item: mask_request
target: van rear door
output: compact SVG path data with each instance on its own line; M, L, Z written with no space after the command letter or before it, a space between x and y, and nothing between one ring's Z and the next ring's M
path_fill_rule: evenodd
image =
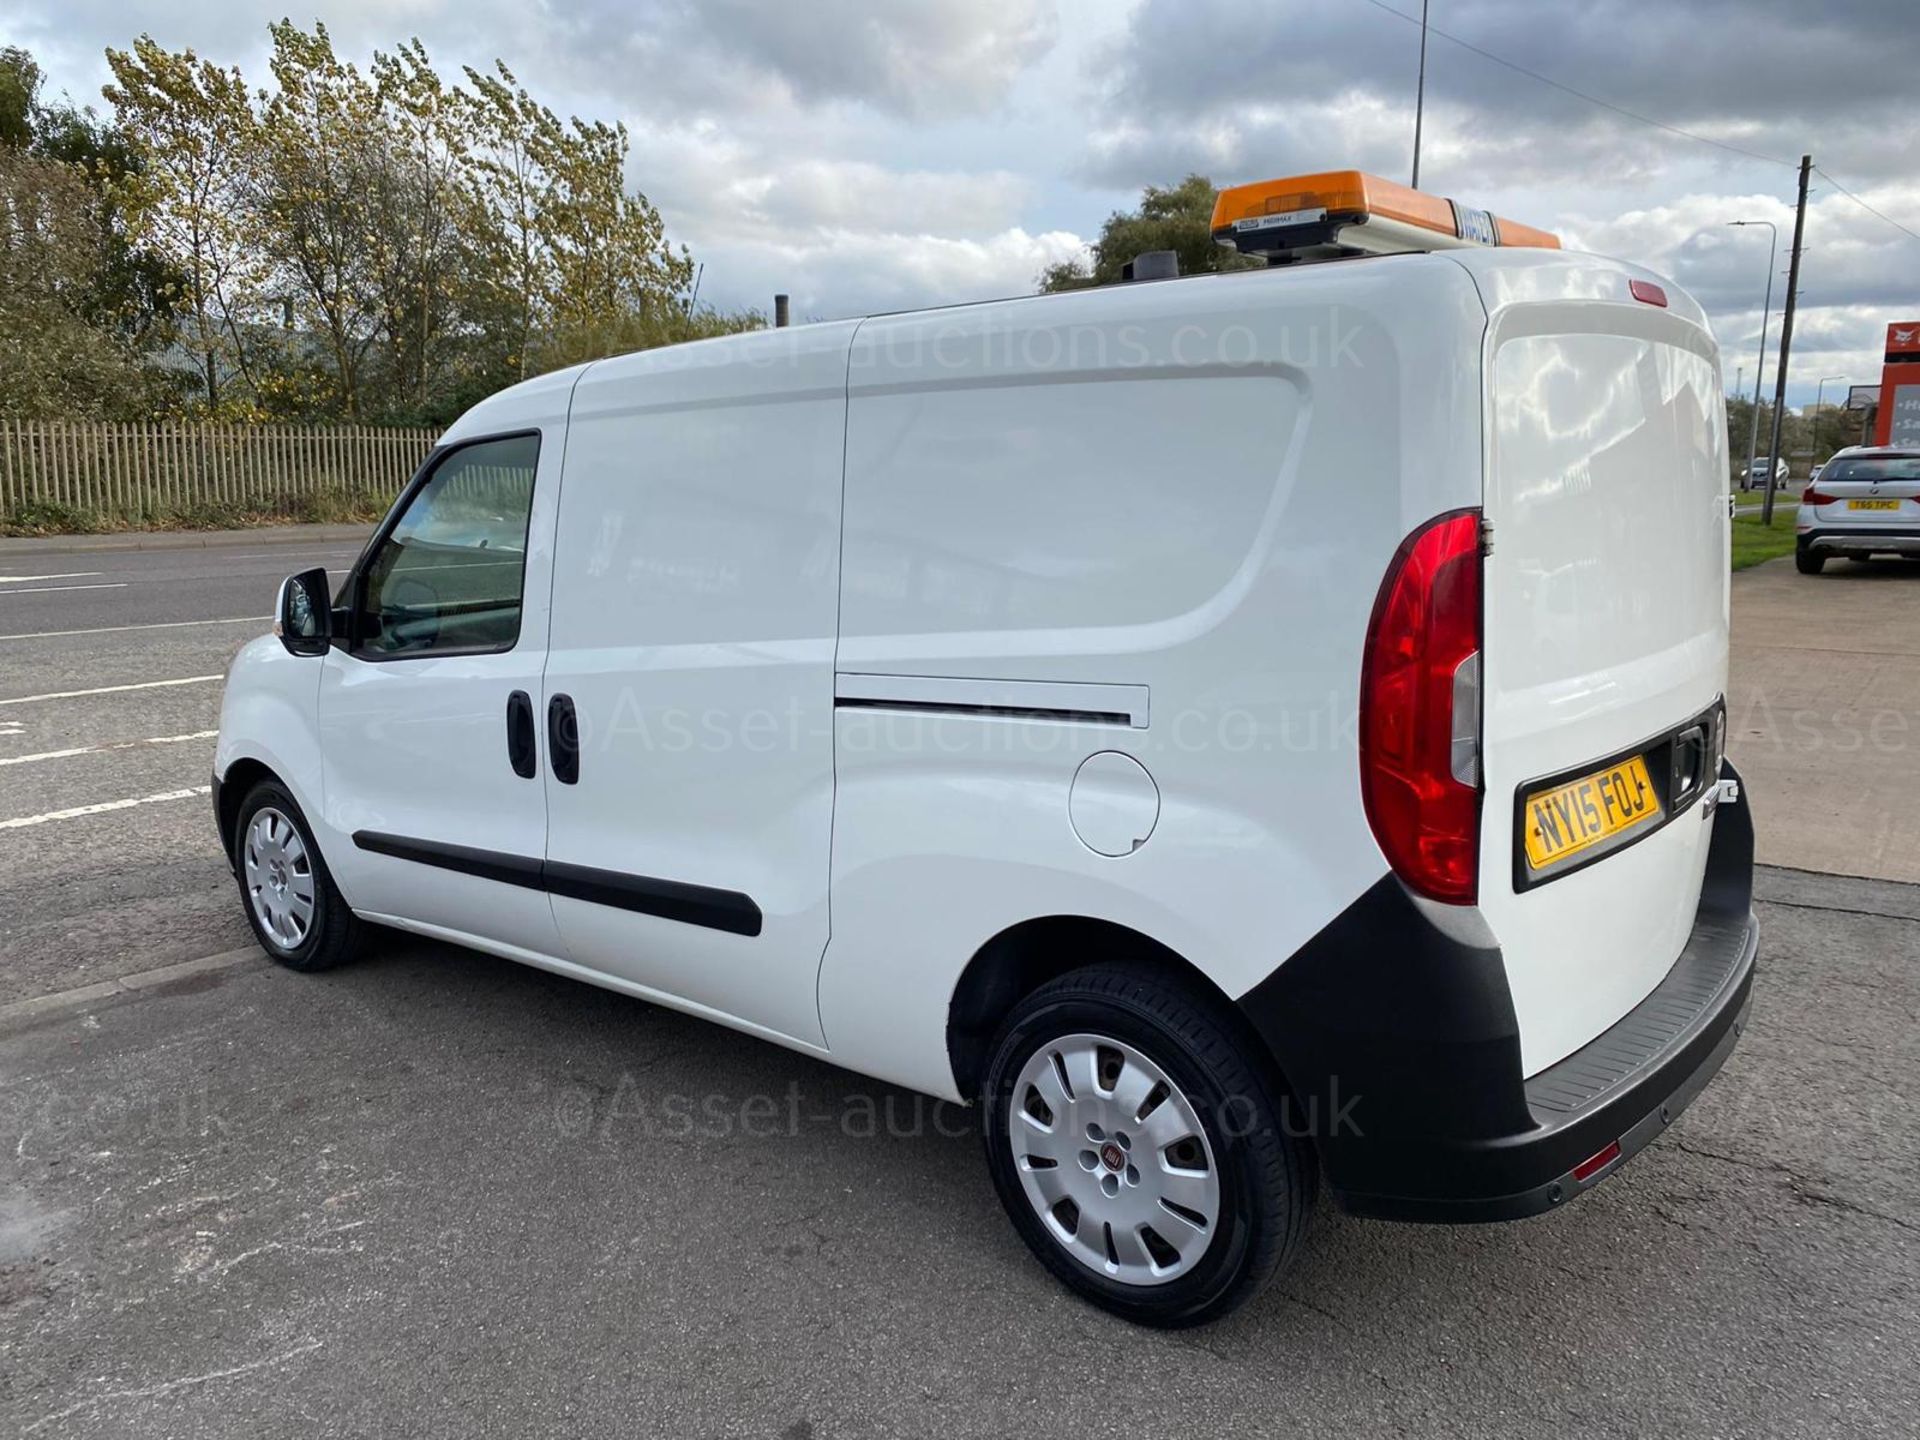
M1648 286L1645 274L1591 256L1494 254L1465 258L1488 305L1485 515L1491 534L1484 572L1483 808L1480 906L1504 953L1529 1076L1578 1049L1641 1002L1672 967L1693 926L1711 830L1709 790L1728 658L1728 474L1717 349L1697 305L1671 287Z

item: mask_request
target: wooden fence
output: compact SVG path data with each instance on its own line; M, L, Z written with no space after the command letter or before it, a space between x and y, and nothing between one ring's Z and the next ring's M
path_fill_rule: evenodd
M387 502L401 489L433 444L437 430L409 427L19 422L0 421L0 520L39 505L133 520L189 515L204 508L228 507L296 514L320 498Z

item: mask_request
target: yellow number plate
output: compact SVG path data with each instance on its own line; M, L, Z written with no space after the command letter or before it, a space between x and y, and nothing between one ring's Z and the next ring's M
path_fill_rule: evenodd
M1900 507L1900 502L1896 499L1853 499L1848 502L1848 509L1852 511L1897 511Z
M1643 757L1637 756L1560 786L1527 795L1524 812L1525 846L1530 870L1540 871L1635 827L1657 819L1663 811Z

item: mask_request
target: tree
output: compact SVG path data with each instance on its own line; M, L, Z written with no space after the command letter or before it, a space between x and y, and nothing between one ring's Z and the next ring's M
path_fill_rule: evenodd
M18 47L0 48L0 148L26 149L32 137L34 116L38 102L38 94L43 78L42 71L28 51Z
M1259 267L1263 262L1227 250L1212 239L1210 222L1217 191L1208 177L1192 173L1174 187L1145 187L1138 211L1113 211L1092 247L1092 265L1077 260L1057 263L1044 270L1038 280L1040 290L1050 292L1113 283L1122 278L1122 267L1144 251L1171 250L1177 254L1182 275Z
M82 311L101 265L99 201L82 174L70 166L33 155L20 146L0 146L0 414L25 418L123 417L141 412L146 389L137 357L109 331L89 324Z
M495 257L503 307L512 314L517 341L510 354L521 375L602 355L647 336L677 338L689 320L685 299L694 266L684 247L676 253L665 239L663 219L643 194L627 191L624 178L630 143L625 127L572 118L565 122L529 95L501 61L491 76L468 68L478 133L485 146L474 167L485 214L494 227L480 247Z
M482 287L464 238L483 222L473 186L474 113L468 98L445 84L416 38L389 54L376 52L372 71L387 134L381 226L376 229L383 326L395 376L411 393L415 409L425 409L450 377L458 332L480 318L473 298Z
M88 322L110 331L138 351L151 355L173 341L183 277L153 250L136 242L122 200L141 173L141 160L123 132L91 111L64 102L38 110L34 118L33 154L74 168L93 191L100 257L93 283L79 302L79 311Z
M669 244L659 210L626 183L630 139L621 125L559 116L529 95L505 66L466 72L467 87L446 83L417 39L375 55L365 71L342 59L323 25L270 24L272 88L252 93L239 73L140 37L128 52L108 51L122 157L103 165L102 198L131 247L174 283L182 347L191 353L207 412L443 421L479 395L535 372L608 353L758 325L760 318L691 310L692 258ZM77 122L74 136L100 151L108 137ZM38 72L20 71L15 85L30 93Z
M154 249L182 278L186 337L201 377L203 401L210 411L220 408L228 375L237 374L249 392L253 390L251 338L246 327L258 317L263 263L246 225L257 180L258 124L241 72L200 60L191 49L173 54L143 34L130 51L106 51L114 81L102 89L141 163L123 189L128 223L137 241Z
M41 70L26 50L0 49L0 414L33 418L126 417L143 413L159 389L143 353L160 330L165 304L154 292L165 276L128 244L113 199L114 184L127 170L124 142L112 128L65 103L50 108L40 103Z
M470 238L482 273L490 277L499 320L498 333L505 341L504 361L518 379L528 376L536 320L555 285L542 229L541 196L550 182L544 162L556 147L561 126L550 110L534 101L503 61L497 61L492 76L469 67L464 70L472 89L469 104L477 147L470 181L475 197Z
M278 87L260 115L256 134L259 147L251 199L272 288L279 290L295 324L322 336L332 365L338 411L350 419L360 416L366 367L382 312L379 277L388 155L378 96L366 78L336 57L323 24L309 34L284 21L269 26L274 45L270 66ZM298 356L282 356L297 367Z

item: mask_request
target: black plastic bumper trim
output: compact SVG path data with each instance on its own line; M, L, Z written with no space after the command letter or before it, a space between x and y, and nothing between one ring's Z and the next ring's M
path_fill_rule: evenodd
M1499 949L1467 945L1437 929L1392 876L1386 876L1238 1003L1277 1058L1301 1109L1335 1199L1351 1213L1394 1219L1451 1223L1513 1219L1547 1210L1614 1172L1702 1089L1731 1051L1749 1005L1758 939L1752 906L1752 822L1745 799L1718 807L1694 929L1666 979L1642 1004L1584 1048L1528 1081L1522 1074L1518 1029ZM1575 1183L1573 1170L1617 1140L1622 1156Z
M222 776L215 771L211 776L209 796L216 828L229 869L237 876L239 872L239 859L234 835L229 831L222 802L224 783Z
M757 904L744 893L683 882L641 876L444 843L360 830L353 835L355 847L369 852L591 903L747 936L759 935L764 918Z

